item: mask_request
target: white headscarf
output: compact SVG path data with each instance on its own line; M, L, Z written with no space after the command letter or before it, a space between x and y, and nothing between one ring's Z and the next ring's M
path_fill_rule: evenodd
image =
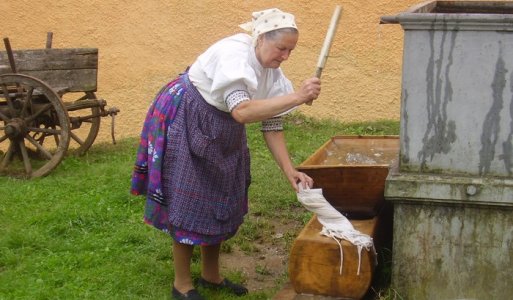
M253 45L256 45L256 42L259 35L268 32L278 29L285 28L293 28L297 29L295 18L292 14L284 12L276 8L273 8L255 12L252 13L253 21L238 25L243 29L249 32L251 32L253 40Z

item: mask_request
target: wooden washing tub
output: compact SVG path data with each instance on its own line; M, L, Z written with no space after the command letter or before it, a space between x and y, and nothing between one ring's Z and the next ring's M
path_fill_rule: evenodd
M377 215L384 203L384 196L385 180L388 174L389 166L397 161L399 150L399 140L397 136L334 136L298 167L300 171L304 172L314 179L314 188L322 188L324 196L330 204L350 219L370 219Z
M395 136L334 136L319 149L297 168L306 173L315 180L314 188L323 188L323 194L327 201L348 218L356 229L373 237L377 249L384 240L391 240L392 224L392 212L389 206L384 203L384 187L390 165L395 163L398 158L399 148L399 139ZM295 240L289 258L289 277L295 292L299 294L309 294L336 297L347 299L362 299L370 287L375 269L375 259L373 251L362 250L359 261L357 247L346 241L342 241L343 257L343 271L340 275L340 249L338 243L331 238L320 235L321 225L314 215ZM360 275L356 274L360 266Z

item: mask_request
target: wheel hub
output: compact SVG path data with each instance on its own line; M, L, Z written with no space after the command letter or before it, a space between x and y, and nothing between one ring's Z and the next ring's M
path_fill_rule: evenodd
M27 129L23 120L19 118L14 118L6 125L4 131L7 136L11 139L17 139L22 138L28 133Z

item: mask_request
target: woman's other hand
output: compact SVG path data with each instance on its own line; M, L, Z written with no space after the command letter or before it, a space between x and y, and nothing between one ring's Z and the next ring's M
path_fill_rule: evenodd
M299 192L299 184L300 186L301 184L304 189L308 188L312 188L314 183L313 179L304 173L298 171L294 169L293 171L286 175L293 189L297 192Z

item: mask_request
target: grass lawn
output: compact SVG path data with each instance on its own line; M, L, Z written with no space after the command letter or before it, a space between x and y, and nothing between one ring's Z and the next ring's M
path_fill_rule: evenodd
M142 223L144 198L129 195L130 178L137 145L137 138L120 140L116 145L96 143L84 157L67 156L49 176L28 181L0 177L0 299L168 299L173 274L172 266L171 239L164 234ZM292 190L278 169L266 148L257 124L247 126L252 159L253 184L250 189L250 215L236 236L223 246L223 251L229 252L236 248L251 253L252 245L269 234L272 229L265 226L267 220L287 220L292 219L306 222L310 216L305 210L301 213L291 213L292 209L300 207ZM297 114L287 118L286 131L288 146L294 163L300 164L333 135L393 135L399 132L399 122L387 121L370 123L346 124L328 121L316 121ZM275 287L237 299L270 299L277 291ZM195 252L192 269L195 277L199 274L198 252ZM246 279L241 273L224 274L235 281L242 282ZM211 293L208 299L230 299L227 295Z

